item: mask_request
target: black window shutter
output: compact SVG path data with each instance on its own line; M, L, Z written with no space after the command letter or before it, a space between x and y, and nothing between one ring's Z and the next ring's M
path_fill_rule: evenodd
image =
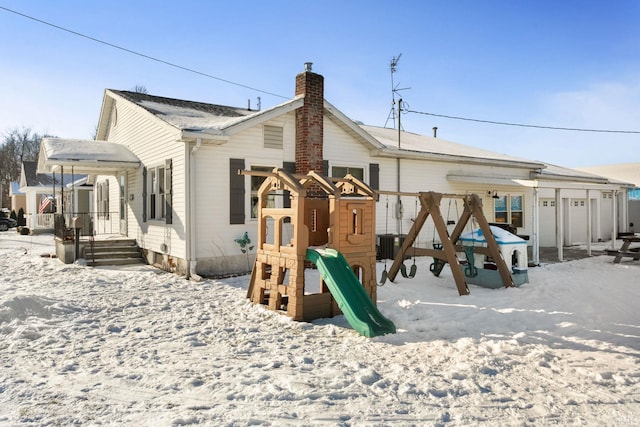
M165 181L164 185L165 197L165 224L172 224L173 213L172 210L172 159L165 159Z
M287 172L294 174L295 174L296 170L296 166L295 162L283 162L283 169ZM290 192L286 190L283 193L283 208L291 208Z
M369 165L369 185L372 189L377 190L379 190L379 164L372 163L370 164Z
M237 174L239 169L245 170L245 163L244 159L235 159L231 158L230 163L230 224L245 224L245 176Z
M323 175L329 177L332 175L329 172L329 161L327 160L323 160Z
M142 221L145 222L147 221L147 168L143 166L142 175Z

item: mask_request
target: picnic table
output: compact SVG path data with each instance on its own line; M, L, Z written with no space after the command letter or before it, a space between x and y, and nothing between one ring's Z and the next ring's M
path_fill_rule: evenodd
M626 257L633 258L633 260L640 260L640 245L632 247L632 243L640 243L640 236L636 235L631 236L626 236L622 238L623 243L619 250L611 250L607 251L608 254L614 257L613 263L620 263L622 259Z

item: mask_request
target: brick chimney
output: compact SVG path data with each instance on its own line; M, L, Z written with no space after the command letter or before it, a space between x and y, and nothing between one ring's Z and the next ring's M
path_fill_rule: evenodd
M304 105L296 111L296 138L295 153L296 173L305 174L312 170L323 173L323 114L324 92L324 76L311 72L312 63L306 62L304 71L296 76L295 96L304 95Z

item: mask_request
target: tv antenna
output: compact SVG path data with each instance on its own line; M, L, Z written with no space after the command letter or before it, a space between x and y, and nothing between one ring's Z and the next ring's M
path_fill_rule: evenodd
M394 75L397 69L397 65L403 53L401 53L394 57L393 57L390 63L391 82L392 92L392 101L391 108L389 114L385 123L386 128L390 119L393 123L393 128L396 129L396 117L398 120L398 130L401 127L400 122L400 114L402 110L402 100L400 97L397 107L397 117L396 114L396 95L399 91L403 90L410 89L410 87L404 88L398 88L394 81Z

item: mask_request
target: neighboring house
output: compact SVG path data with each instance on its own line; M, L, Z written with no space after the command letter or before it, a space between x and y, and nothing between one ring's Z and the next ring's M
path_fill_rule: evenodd
M71 174L57 175L49 173L37 173L37 162L25 160L22 164L21 177L19 187L19 191L25 195L25 210L26 226L32 231L52 231L54 227L54 213L90 212L93 187L82 182L87 179L86 175Z
M11 210L17 214L21 208L24 212L26 212L26 194L20 191L20 183L16 181L12 181L10 184L10 189L9 194L11 202Z
M47 171L75 168L79 172L96 176L94 202L105 211L117 211L122 234L136 239L149 262L188 276L226 274L247 270L247 259L234 241L247 231L253 240L257 229L255 207L257 190L264 178L239 176L237 170L269 171L276 167L302 174L312 169L337 178L349 173L363 180L375 189L409 192L477 193L482 196L485 213L490 221L513 224L519 234L529 235L535 262L541 242L558 245L561 257L562 246L579 240L573 232L565 233L563 229L582 230L570 202L576 198L597 199L604 192L618 191L621 187L606 180L564 169L407 132L401 132L399 142L397 130L358 125L324 99L324 79L309 68L296 76L295 98L274 107L260 111L165 98L135 92L105 90L96 141L45 139L41 147L38 170ZM377 234L402 234L409 231L416 209L416 197L382 196L377 203ZM456 220L462 205L448 203L440 208L451 220ZM426 226L418 240L420 246L430 245L433 241L432 227ZM289 202L283 191L275 191L270 206L284 206ZM552 218L540 208L545 200L568 209L554 209ZM596 202L589 228L606 216ZM606 226L595 226L606 236Z
M604 165L578 168L579 170L607 177L607 178L633 184L628 190L626 194L628 201L628 222L629 232L640 233L640 163L624 163L620 164Z

